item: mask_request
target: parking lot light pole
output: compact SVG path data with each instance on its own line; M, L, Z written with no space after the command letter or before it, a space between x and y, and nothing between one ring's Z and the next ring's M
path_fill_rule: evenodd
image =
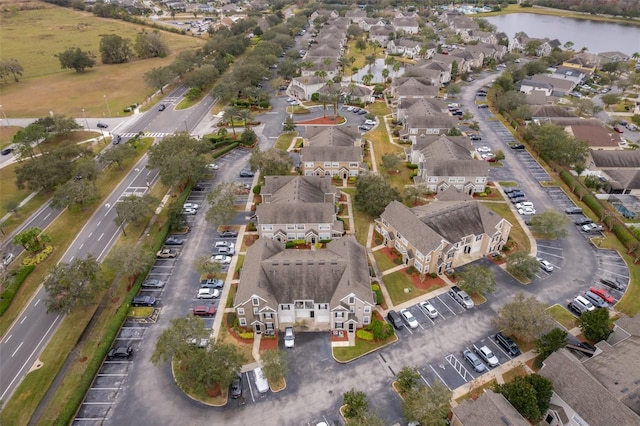
M85 110L86 109L82 108L83 117L85 122L86 129L89 130L89 127L88 122L86 116Z
M3 105L0 105L0 109L2 112L3 117L7 124L7 126L10 126L9 120L8 120L5 112L2 106Z
M109 117L111 117L111 113L109 103L107 99L106 94L103 95L107 108L107 110Z

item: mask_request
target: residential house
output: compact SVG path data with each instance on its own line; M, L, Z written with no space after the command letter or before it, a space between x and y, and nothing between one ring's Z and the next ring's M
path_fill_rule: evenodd
M318 92L326 83L326 79L318 76L312 76L304 77L300 76L302 77L297 77L292 80L290 88L291 93L300 99L311 100L312 94Z
M541 57L543 56L547 56L555 49L560 47L561 45L560 41L556 39L551 40L547 39L544 39L544 40L536 50L536 55Z
M370 101L373 95L373 87L363 85L355 83L348 83L350 84L342 83L341 86L341 92L344 96L344 102L348 104L355 103L360 104L364 104Z
M602 52L597 55L602 59L601 63L614 62L625 62L630 60L630 56L622 52L616 51L609 52Z
M373 27L385 26L387 24L386 23L383 19L379 18L365 18L359 22L359 25L362 30L368 33L371 29Z
M248 247L233 305L234 310L240 326L250 328L257 333L303 323L308 330L329 330L338 333L347 333L351 342L355 343L355 331L371 323L375 304L375 297L372 291L365 248L357 242L353 236L346 236L340 239L329 242L324 249L308 250L285 249L283 244L274 240L260 238L255 243Z
M374 26L369 29L369 40L378 42L381 45L386 45L386 44L394 34L394 28L388 25L382 26Z
M467 73L471 71L474 64L475 59L473 54L469 51L465 49L454 49L456 50L450 51L448 55L442 55L447 56L453 59L457 65L458 69L457 74L462 74ZM452 71L454 66L454 62L452 62ZM482 65L482 62L479 63Z
M561 65L565 67L582 68L587 70L592 73L599 67L601 62L601 58L596 54L588 52L577 52L569 59Z
M566 349L559 349L548 357L543 363L543 367L539 370L539 374L550 380L553 385L553 394L547 414L543 421L552 426L561 425L635 425L640 424L640 418L595 378L581 362Z
M509 402L503 395L487 389L483 392L481 396L475 400L470 398L464 400L458 405L452 408L453 415L450 424L453 426L485 426L490 425L529 426L530 424Z
M473 30L469 29L471 30L460 31L460 35L465 43L470 43L468 42L476 41L487 44L493 44L497 43L498 39L496 37L494 33L478 30Z
M468 199L464 200L443 201L437 200L427 205L409 208L397 201L391 202L375 222L376 231L383 237L383 244L388 247L397 249L402 256L403 263L407 266L414 266L421 274L436 273L441 274L490 254L499 252L506 243L512 226L509 222L477 201ZM455 192L451 187L448 191Z
M333 10L329 11L330 10L318 10L314 12L310 15L309 19L312 23L316 19L321 16L326 16L330 19L334 19L339 17L339 13L337 11Z
M520 83L520 92L524 93L528 95L535 91L543 92L545 96L551 96L553 90L553 86L547 82L534 80L530 79L523 79Z
M438 95L441 84L437 77L442 75L435 70L429 70L432 74L432 78L422 77L401 77L393 79L390 89L390 94L396 102L403 98L422 98L427 97L432 98Z
M402 32L405 34L417 34L419 31L419 25L417 19L414 17L397 17L392 20L392 25L396 32Z
M395 110L396 119L399 121L405 122L410 113L415 113L416 109L423 108L433 110L448 116L449 112L448 106L448 102L441 99L424 97L401 97L397 103ZM422 104L422 106L414 108L415 104Z
M450 187L467 194L480 193L485 192L490 167L486 161L474 160L471 154L476 150L466 137L451 137L443 134L439 136L427 136L420 138L412 144L408 159L410 163L419 165L414 183L424 185L429 191L437 193Z
M346 12L345 17L349 19L352 23L360 25L361 22L365 19L366 19L367 15L365 10L357 9L355 10L350 10Z
M315 75L319 72L325 73L325 80L329 80L338 75L340 71L337 59L334 57L319 57L313 56L306 59L307 64L302 64L304 65L301 70L301 77L307 77Z
M433 77L434 73L430 71L423 71L426 70L434 70L438 72L439 79L441 83L440 85L450 83L452 75L451 72L453 59L449 58L447 61L442 61L435 58L436 55L440 58L445 55L434 54L432 58L428 60L424 59L420 60L415 64L410 66L405 66L405 76L421 77L429 74L429 77Z
M410 58L416 58L420 56L420 52L422 48L422 43L417 41L402 38L398 39L391 40L387 43L386 47L388 54L401 55Z
M260 238L274 239L281 242L296 240L304 240L312 244L325 240L341 237L344 233L343 222L337 220L336 213L339 192L328 176L265 176L265 183L261 188L262 203L258 205L255 212L257 227Z
M545 74L537 74L530 77L530 80L534 81L547 83L551 85L552 89L551 96L562 97L568 95L576 86L574 81L572 80L556 78Z
M574 67L560 66L555 69L550 76L554 78L563 79L574 81L575 85L579 85L583 83L586 79L590 77L591 73L588 69Z
M310 47L305 56L303 60L310 60L311 57L318 57L327 58L325 57L333 58L337 58L341 56L341 47L335 45L333 46L326 44L315 44Z
M590 150L589 174L601 176L606 175L607 179L606 189L608 193L615 194L623 194L640 195L640 151L632 150Z
M300 151L300 162L303 175L308 176L337 176L345 179L359 175L363 168L363 152L360 135L354 127L338 126L325 126L323 127L308 127L303 148Z
M426 100L422 99L407 109L405 113L403 135L412 141L412 143L416 143L419 138L423 138L429 135L436 135L447 132L451 128L456 126L456 121L449 115L435 109Z
M586 142L591 150L615 150L620 149L620 144L621 140L618 134L605 128L602 124L598 125L585 125L576 124L565 127L565 132L566 131L578 140Z

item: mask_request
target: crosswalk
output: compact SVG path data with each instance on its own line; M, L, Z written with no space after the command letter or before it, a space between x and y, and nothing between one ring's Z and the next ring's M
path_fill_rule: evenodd
M165 137L171 135L171 133L153 132L142 132L142 136L145 137ZM126 138L130 138L134 137L139 134L137 133L121 133L120 136Z

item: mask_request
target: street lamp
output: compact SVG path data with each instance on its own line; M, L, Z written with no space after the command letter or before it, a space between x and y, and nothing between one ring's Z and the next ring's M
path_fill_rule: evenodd
M109 117L111 117L111 113L109 103L107 99L106 95L107 94L103 95L107 108L107 110Z
M2 110L2 114L4 118L7 123L7 126L10 126L9 120L8 120L5 112L3 108L2 109L2 105L0 105L0 110Z
M89 128L88 122L86 117L85 110L86 109L82 108L83 117L85 122L86 129L88 130Z

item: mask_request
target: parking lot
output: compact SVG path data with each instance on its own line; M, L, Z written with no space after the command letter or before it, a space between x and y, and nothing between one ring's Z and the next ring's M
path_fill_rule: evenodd
M543 167L531 156L527 150L517 150L516 153L518 160L524 168L528 170L532 177L538 182L544 182L552 180Z

